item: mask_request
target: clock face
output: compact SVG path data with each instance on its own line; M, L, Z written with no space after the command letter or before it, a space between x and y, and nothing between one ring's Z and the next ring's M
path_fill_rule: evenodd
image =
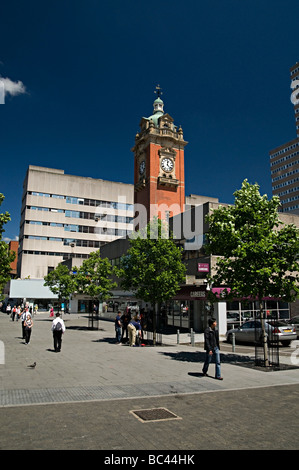
M145 161L143 161L140 163L139 170L140 175L142 175L144 173L145 169Z
M161 167L164 171L168 171L168 172L172 171L172 170L174 166L173 160L169 158L164 158L161 162Z

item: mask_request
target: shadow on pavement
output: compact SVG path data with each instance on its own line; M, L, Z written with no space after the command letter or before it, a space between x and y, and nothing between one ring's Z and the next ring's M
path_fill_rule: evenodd
M170 358L171 359L184 362L204 362L207 353L197 351L193 352L181 351L179 352L161 352L159 353ZM252 357L235 354L221 354L220 357L222 363L243 363L252 361ZM213 358L212 361L213 364Z

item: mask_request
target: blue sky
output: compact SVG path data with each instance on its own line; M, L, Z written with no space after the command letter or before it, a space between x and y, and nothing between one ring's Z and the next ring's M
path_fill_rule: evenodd
M269 160L270 150L296 137L289 73L290 67L299 61L298 22L299 0L162 0L158 2L87 0L11 0L2 2L0 22L0 76L18 84L5 98L5 105L0 106L1 192L6 196L0 210L10 212L12 219L7 225L3 236L13 239L18 236L23 181L29 164L65 169L65 173L133 183L133 155L131 151L141 118L152 114L155 86L159 83L163 90L164 109L184 131L184 137L189 143L185 149L186 195L197 194L218 197L221 202L232 203L234 191L240 188L243 180L259 184L262 192L272 197Z

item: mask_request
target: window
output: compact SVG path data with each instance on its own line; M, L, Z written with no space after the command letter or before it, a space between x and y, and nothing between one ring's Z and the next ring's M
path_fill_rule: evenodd
M50 226L61 227L63 227L63 224L61 223L50 222Z
M33 192L31 194L35 196L37 196L50 197L50 194L45 193L35 192L31 191Z
M78 198L74 197L67 196L66 198L66 202L69 203L73 204L77 204L77 199Z
M79 230L79 226L78 225L74 225L70 224L69 225L65 225L64 228L65 231L76 232L80 231Z
M80 212L78 211L74 211L67 210L65 211L65 215L66 217L79 218L80 216Z

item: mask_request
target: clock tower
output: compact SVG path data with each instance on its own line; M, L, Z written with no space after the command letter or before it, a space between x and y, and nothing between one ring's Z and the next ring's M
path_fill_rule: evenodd
M156 88L157 98L154 102L154 107L153 114L149 117L143 117L140 122L140 132L136 134L135 141L135 145L132 150L134 153L134 199L135 211L139 212L143 209L142 226L155 216L164 219L183 212L185 203L184 158L184 148L187 143L183 137L183 131L181 127L177 128L174 124L173 118L168 114L164 112L164 104L160 96L162 94L159 84Z

